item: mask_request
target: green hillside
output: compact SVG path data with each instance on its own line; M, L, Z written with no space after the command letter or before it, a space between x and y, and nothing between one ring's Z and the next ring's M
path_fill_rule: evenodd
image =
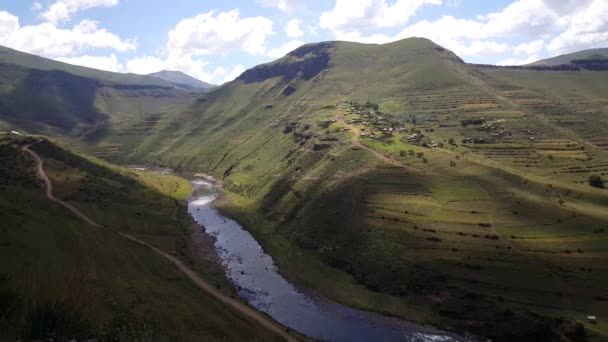
M6 48L0 46L0 129L5 128L17 129L33 133L85 137L94 132L103 135L104 130L118 122L141 121L170 110L190 102L195 97L190 92L173 84L154 77L107 72L58 62Z
M35 140L0 136L0 219L3 223L0 234L0 340L77 340L130 341L273 340L274 336L197 288L169 262L161 258L150 250L118 235L116 231L132 234L182 259L227 293L231 291L221 271L211 256L203 257L199 249L213 251L212 245L194 247L191 237L195 230L183 205L179 203L189 192L189 183L177 177L134 172L75 155L47 141L31 146L43 159L46 170L54 184L54 194L111 229L103 230L84 224L63 207L48 200L34 172L34 161L20 147Z
M598 188L598 177L608 179L608 87L608 72L586 68L506 68L465 64L458 56L426 39L412 38L384 45L332 42L305 45L274 62L248 69L236 80L197 96L191 103L151 115L113 123L82 138L65 140L73 146L115 163L133 163L169 167L188 172L208 172L220 179L227 197L217 205L242 223L274 258L287 278L349 305L461 331L469 331L500 341L585 340L608 340L608 325L603 319L592 325L585 316L608 317L608 212L608 190Z
M383 45L330 42L303 46L279 60L247 70L237 80L198 97L189 108L170 113L140 141L129 135L138 128L126 125L108 134L104 143L87 149L117 162L133 161L199 172L206 171L222 179L228 200L221 207L243 222L273 256L291 279L350 305L485 335L499 340L554 339L559 334L576 339L577 330L570 320L584 323L590 337L608 336L606 324L586 324L586 314L606 315L608 246L605 233L608 192L588 186L589 175L608 175L608 152L602 138L607 126L605 72L521 70L470 66L430 40L414 38ZM129 154L115 153L115 144L128 147Z
M554 57L541 60L528 64L528 66L555 66L569 64L573 63L573 61L584 61L595 60L599 61L608 59L608 48L600 48L596 49L592 49L580 51L574 53L562 55Z

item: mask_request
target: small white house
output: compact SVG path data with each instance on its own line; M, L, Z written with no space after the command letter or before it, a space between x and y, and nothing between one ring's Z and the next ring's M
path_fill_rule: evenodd
M593 324L597 323L597 317L593 315L589 315L588 317L587 315L587 318L589 322L589 323L593 323Z
M11 131L10 130L10 134L15 135L21 135L21 133L17 131L13 131L15 130Z

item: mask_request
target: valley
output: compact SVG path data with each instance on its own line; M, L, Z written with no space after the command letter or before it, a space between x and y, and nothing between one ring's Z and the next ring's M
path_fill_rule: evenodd
M335 42L304 45L276 61L247 70L236 80L201 93L143 77L140 81L70 71L28 71L23 80L3 88L0 117L7 129L48 136L65 149L89 155L98 167L45 143L31 146L43 158L58 197L76 206L97 223L122 230L186 261L193 255L183 203L177 203L189 194L189 185L179 178L156 179L150 174L135 174L157 192L131 201L110 188L130 189L134 182L108 178L114 164L169 168L189 174L205 172L217 178L224 196L213 203L220 211L246 228L274 260L282 276L298 286L315 291L341 304L463 333L468 332L498 341L607 340L608 321L590 322L586 316L608 317L608 190L591 185L608 178L608 143L604 137L608 127L608 71L598 67L595 53L593 69L565 67L547 62L543 68L522 66L515 68L468 64L450 51L424 38L411 38L383 45ZM27 80L30 76L49 81L48 86L64 97L60 106L44 96L27 106L15 94L32 92ZM30 220L44 214L43 196L29 173L27 195L35 204ZM201 266L196 269L228 289L224 273L215 266ZM183 279L167 285L184 287L184 302L202 301ZM237 319L245 335L226 338L250 337L258 332L252 323ZM218 309L227 317L234 317L228 307L198 306L202 316ZM88 85L87 102L69 86L75 82ZM11 150L24 169L33 169L32 164ZM54 213L74 227L76 222L54 208ZM236 331L220 329L206 332L216 337ZM181 232L167 228L180 221ZM81 232L69 231L89 243ZM148 308L156 315L163 310ZM168 267L158 259L157 267Z

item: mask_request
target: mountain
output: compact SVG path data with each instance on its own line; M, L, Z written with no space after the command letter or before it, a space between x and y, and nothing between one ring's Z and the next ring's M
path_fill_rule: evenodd
M153 77L142 75L118 73L99 70L91 68L73 65L14 50L6 47L0 46L0 64L18 66L23 68L50 71L63 71L78 76L110 82L147 85L170 86L167 82L161 81Z
M176 86L192 90L199 90L210 89L216 87L216 86L199 80L179 71L174 71L165 70L154 73L147 75L158 78L176 85Z
M0 46L0 125L34 133L59 134L74 136L88 135L94 131L101 135L106 127L118 122L127 122L134 119L140 120L159 113L165 112L191 101L195 97L190 91L154 77L108 72L62 63L6 48Z
M411 38L383 45L342 42L327 42L304 45L276 61L251 68L234 81L194 96L191 102L157 114L114 123L94 138L69 138L71 145L112 162L165 166L185 172L206 172L221 180L225 196L216 206L243 224L272 256L283 274L295 282L351 306L476 334L499 341L530 340L600 339L608 336L605 325L587 323L586 315L606 316L607 281L608 238L606 234L608 191L589 186L589 177L608 175L608 92L606 71L580 68L524 68L492 67L466 64L454 53L424 38Z
M565 71L487 68L466 64L453 53L425 39L414 38L383 45L331 42L305 45L274 62L252 68L232 82L199 96L189 107L166 116L163 124L115 159L210 173L221 179L228 200L219 204L223 210L240 220L258 238L288 276L335 299L361 308L467 330L495 339L520 340L536 334L551 336L572 322L558 318L583 319L585 312L606 312L600 299L578 300L573 298L605 298L605 292L596 287L608 274L590 259L607 261L606 236L598 231L608 219L600 208L608 203L608 193L587 186L589 174L605 172L608 155L603 132L608 129L606 74ZM573 299L580 306L576 313L568 312Z
M537 61L526 65L532 67L547 67L565 65L577 66L586 69L599 69L604 70L608 69L608 48L600 48L596 49L591 49L563 55Z

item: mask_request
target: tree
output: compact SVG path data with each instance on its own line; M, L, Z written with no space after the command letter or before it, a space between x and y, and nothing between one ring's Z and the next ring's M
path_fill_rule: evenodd
M451 145L455 145L455 140L453 138L449 138L448 143Z
M590 186L598 188L604 188L604 180L598 175L591 175L588 181Z

